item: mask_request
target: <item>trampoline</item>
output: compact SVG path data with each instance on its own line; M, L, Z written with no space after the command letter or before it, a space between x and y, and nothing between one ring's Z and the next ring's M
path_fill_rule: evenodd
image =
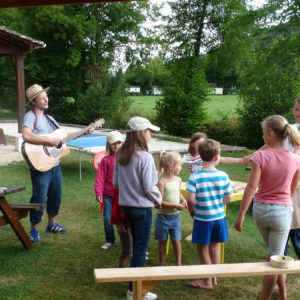
M69 141L67 144L68 147L78 149L79 153L79 170L80 182L82 181L81 160L81 156L83 151L95 154L100 151L102 151L106 149L106 135L96 134L92 134L88 135L85 135L79 138Z

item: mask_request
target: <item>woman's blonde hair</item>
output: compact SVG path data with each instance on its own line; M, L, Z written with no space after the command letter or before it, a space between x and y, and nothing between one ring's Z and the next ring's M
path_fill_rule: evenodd
M163 175L168 169L171 164L175 164L174 165L180 162L181 161L181 157L179 153L175 152L167 152L163 151L159 154L158 165L158 173L159 175Z
M193 134L190 141L188 149L188 153L192 154L190 155L195 155L196 153L194 146L192 144L196 141L201 138L206 139L207 137L205 133L199 132L197 132Z
M274 132L278 138L278 139L282 141L286 139L288 137L291 144L294 148L300 146L300 138L297 131L295 130L293 126L289 125L288 122L283 116L279 115L272 115L263 120L262 125L262 129L269 132Z
M122 165L126 165L128 164L130 160L132 155L138 150L147 151L148 153L148 148L147 143L145 138L145 134L148 129L144 129L146 130L130 132L126 132L126 138L122 146L118 152L117 155L117 161ZM130 126L127 126L127 129L130 130Z

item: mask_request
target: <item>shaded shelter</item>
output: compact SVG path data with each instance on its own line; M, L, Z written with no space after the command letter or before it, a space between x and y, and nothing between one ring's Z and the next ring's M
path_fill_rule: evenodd
M9 56L12 62L13 66L15 70L16 80L16 92L17 104L18 126L18 132L21 133L22 127L22 122L25 112L25 94L24 71L24 54L38 48L42 48L46 46L44 42L37 40L31 38L15 31L9 29L3 26L0 26L0 57Z

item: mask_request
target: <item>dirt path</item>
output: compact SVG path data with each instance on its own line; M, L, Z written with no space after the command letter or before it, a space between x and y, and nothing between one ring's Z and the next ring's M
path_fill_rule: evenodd
M0 166L8 165L9 164L16 161L20 161L23 160L22 154L18 152L15 151L15 147L14 145L10 145L4 146L5 145L0 145Z

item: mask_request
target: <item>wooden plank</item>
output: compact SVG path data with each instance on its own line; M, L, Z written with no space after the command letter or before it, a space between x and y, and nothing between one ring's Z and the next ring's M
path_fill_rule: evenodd
M300 261L293 261L288 269L281 269L272 267L268 262L242 263L228 264L202 265L174 266L154 267L132 268L111 268L95 269L94 272L95 282L112 282L135 281L148 281L171 280L183 279L202 278L221 277L258 276L276 274L293 274L300 273Z
M40 210L40 209L45 207L46 206L45 204L37 203L14 203L16 204L10 203L10 207L14 210L19 210L17 211L25 210L29 211Z
M18 192L26 189L25 188L24 186L0 186L0 197L3 196ZM2 188L4 189L2 192Z

